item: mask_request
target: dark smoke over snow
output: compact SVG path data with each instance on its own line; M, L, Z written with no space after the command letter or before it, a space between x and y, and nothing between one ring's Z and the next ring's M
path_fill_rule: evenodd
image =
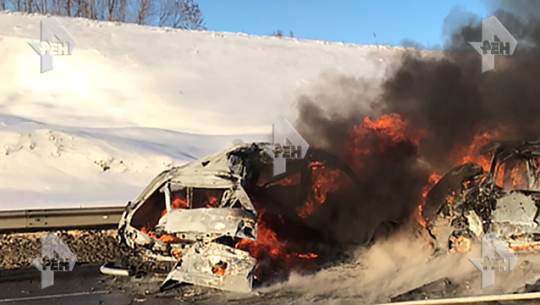
M408 54L404 57L402 65L392 78L384 83L384 92L380 101L381 106L385 111L398 113L405 119L419 128L426 129L432 134L421 145L422 156L437 165L449 166L445 162L456 147L468 145L476 133L483 130L499 130L502 138L527 138L540 136L540 121L538 121L540 89L538 85L538 72L540 72L540 52L536 46L540 41L540 29L536 19L520 18L506 11L497 11L496 15L500 20L520 42L525 41L527 45L520 44L513 56L496 58L496 70L485 73L480 71L481 60L479 55L468 45L467 41L480 41L481 31L479 24L467 25L452 35L450 43L445 51L445 59L430 59ZM536 9L540 11L540 2L535 2Z
M449 24L444 28L456 30L449 35L447 44L440 57L413 50L405 52L399 66L380 86L381 93L376 96L360 94L353 86L365 87L366 83L361 80L342 77L335 82L340 91L355 93L348 95L338 95L346 101L331 101L331 94L300 98L298 105L300 115L296 125L311 145L333 153L349 163L359 177L359 185L354 196L340 200L339 207L324 207L331 210L331 218L321 222L331 223L336 232L352 236L368 236L381 221L396 221L403 220L412 214L420 199L430 173L434 171L443 173L455 164L454 154L456 150L468 146L479 132L496 130L500 139L540 138L540 32L540 1L518 1L497 1L495 15L519 41L516 51L512 56L496 58L496 70L485 73L481 73L481 57L467 42L481 40L481 20L469 14L454 11L446 22L466 22L461 26ZM374 120L385 114L398 114L407 125L407 130L423 131L422 139L417 143L406 138L396 143L388 141L384 135L366 134L361 142L354 142L354 130L368 117ZM350 145L366 148L370 151L362 156L361 167L355 166L355 155L350 154ZM329 105L348 105L346 111L338 111Z

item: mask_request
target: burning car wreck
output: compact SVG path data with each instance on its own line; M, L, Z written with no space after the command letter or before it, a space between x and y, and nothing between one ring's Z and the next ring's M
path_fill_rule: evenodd
M427 196L422 211L424 226L433 240L435 249L439 251L466 252L470 250L472 242L479 240L486 234L491 234L504 241L515 251L523 251L532 250L540 246L539 208L540 204L540 140L533 141L515 141L493 142L482 149L483 155L480 164L467 163L454 168L445 175L432 187Z
M171 263L172 267L161 287L169 286L171 282L188 283L240 292L250 291L253 283L253 272L257 261L247 252L233 247L242 239L255 240L257 235L256 219L258 214L244 188L251 183L249 160L240 158L241 154L257 154L261 151L258 146L247 146L212 156L165 171L156 177L135 201L128 204L119 225L119 237L122 243L135 250L146 259ZM102 271L110 270L105 267Z
M237 145L225 151L162 172L147 187L138 198L128 204L119 223L118 235L121 244L130 248L133 255L119 267L109 264L102 266L101 272L112 275L135 275L143 273L161 273L162 279L161 290L183 283L192 284L236 292L249 292L262 274L276 274L280 265L289 272L294 263L318 260L322 251L311 239L321 236L307 220L316 208L323 205L332 191L336 190L336 178L354 180L352 172L344 165L323 154L325 160L321 161L320 153L312 151L303 159L287 161L288 166L286 174L274 176L272 172L271 143L252 143ZM294 231L296 244L280 237L289 231ZM331 174L332 189L325 188L321 179ZM134 263L130 259L136 257L140 263ZM271 223L277 223L273 229ZM338 165L329 166L332 162ZM297 237L303 234L306 238Z

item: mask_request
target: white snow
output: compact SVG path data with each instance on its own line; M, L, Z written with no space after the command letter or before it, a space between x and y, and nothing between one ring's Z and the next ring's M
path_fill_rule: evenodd
M0 203L0 208L7 209L112 205L121 205L134 198L153 177L166 168L222 149L237 140L251 141L264 139L264 135L217 136L188 134L169 130L137 127L113 128L101 128L71 127L47 124L14 116L0 115Z
M283 116L293 121L296 116L296 100L300 94L309 94L327 75L342 75L355 78L362 77L377 81L383 78L387 67L401 54L401 50L387 47L365 46L271 37L260 37L234 33L197 32L93 21L76 18L55 18L76 41L73 55L54 58L54 70L41 74L39 70L39 57L27 43L39 39L39 20L49 17L0 12L0 209L14 209L109 205L122 205L136 196L154 175L166 168L226 148L237 138L244 141L269 140L272 121Z

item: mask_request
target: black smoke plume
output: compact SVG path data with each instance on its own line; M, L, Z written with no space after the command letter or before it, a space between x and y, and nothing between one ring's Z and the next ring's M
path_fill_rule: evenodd
M335 80L335 91L356 93L351 95L337 94L341 100L333 100L331 92L302 97L298 102L299 118L296 125L311 145L335 154L350 164L358 176L359 184L354 192L330 205L325 205L315 219L313 226L326 226L325 230L348 241L362 239L374 232L381 223L402 222L413 214L421 198L421 194L432 171L443 173L455 164L454 155L457 149L469 146L475 135L484 131L497 131L500 138L507 139L540 138L540 52L538 48L540 41L540 29L539 25L540 1L499 1L494 14L519 41L515 54L505 57L497 56L494 71L481 73L481 57L467 42L481 40L481 28L480 19L467 15L462 18L450 18L446 20L468 20L464 26L449 25L456 30L449 36L444 50L432 52L414 50L406 51L399 65L380 86L381 93L376 97L360 94L350 86L366 86L364 81L343 76ZM408 125L408 129L424 132L419 142L404 140L397 143L386 143L387 139L376 134L368 135L361 144L352 142L353 131L368 117L376 119L385 114L398 114ZM362 146L370 152L363 155L362 167L355 167L355 156L350 154L350 145ZM348 105L346 111L336 111L336 105Z

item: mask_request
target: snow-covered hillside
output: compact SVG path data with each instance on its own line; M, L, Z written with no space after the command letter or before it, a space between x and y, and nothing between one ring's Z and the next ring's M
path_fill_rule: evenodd
M367 78L378 81L384 77L385 70L400 54L401 50L384 47L350 45L270 37L258 37L232 33L196 32L92 21L72 18L55 18L76 41L73 55L54 58L54 70L41 74L39 70L39 57L27 43L39 39L39 22L44 16L0 13L0 209L102 205L121 205L135 197L152 177L165 168L227 147L236 139L247 141L268 139L272 122L279 117L296 118L296 97L309 93L325 74Z

